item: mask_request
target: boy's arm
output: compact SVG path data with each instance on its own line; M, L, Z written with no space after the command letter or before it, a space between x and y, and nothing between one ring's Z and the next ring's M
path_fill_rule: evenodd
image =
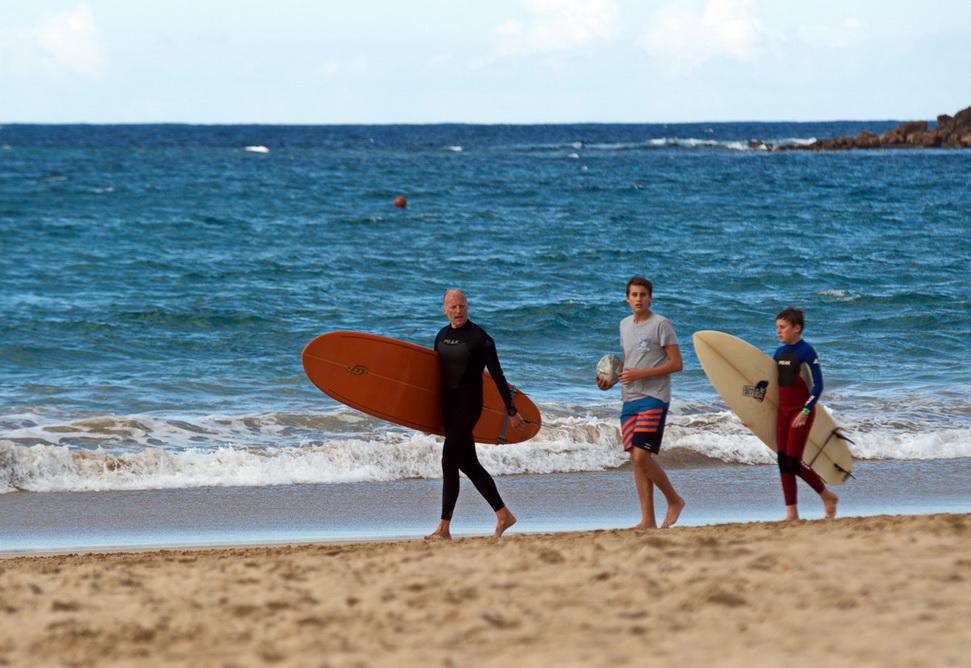
M658 366L648 369L628 368L624 368L621 373L619 378L620 382L627 383L646 378L673 374L683 369L683 361L678 344L673 344L662 347L668 357L668 361Z
M803 409L812 410L818 401L822 393L824 387L821 369L818 358L814 354L812 359L808 364L810 371L813 385L810 391L810 395Z
M608 383L606 380L596 377L596 383L600 390L607 391L613 387L622 380L621 379L619 374L617 380L612 383ZM623 335L621 331L620 340L620 346L623 357L621 364L621 372L623 371L626 360L626 353L623 347Z
M808 361L802 362L809 368L813 386L810 390L810 394L802 410L794 416L791 424L793 428L797 428L801 427L808 421L808 417L810 413L814 408L820 397L823 390L823 381L821 369L818 357L810 345L809 350L810 353Z

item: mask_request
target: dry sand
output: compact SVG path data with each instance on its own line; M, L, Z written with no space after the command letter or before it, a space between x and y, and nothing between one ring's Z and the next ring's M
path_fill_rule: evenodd
M29 666L679 666L929 666L968 666L971 613L971 515L932 515L685 527L656 531L605 531L463 539L439 543L415 541L35 556L0 559L0 665Z

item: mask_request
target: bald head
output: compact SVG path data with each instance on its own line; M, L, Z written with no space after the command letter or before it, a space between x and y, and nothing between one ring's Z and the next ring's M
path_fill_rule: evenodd
M466 296L463 291L456 289L450 289L445 293L443 301L443 311L448 318L453 328L460 328L468 322L468 305Z

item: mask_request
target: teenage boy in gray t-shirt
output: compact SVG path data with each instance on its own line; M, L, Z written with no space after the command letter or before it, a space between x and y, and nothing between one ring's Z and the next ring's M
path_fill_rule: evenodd
M642 515L641 521L635 528L657 528L654 507L654 489L655 485L664 495L669 507L661 528L671 527L677 521L685 505L685 500L676 493L666 473L653 456L659 452L671 395L671 374L682 370L683 364L675 331L668 319L651 311L653 284L645 278L634 276L627 284L627 301L633 313L620 322L620 340L623 353L623 367L617 382L622 382L622 398L624 403L621 416L621 426L624 449L630 452ZM614 384L597 377L597 383L601 390L609 390Z

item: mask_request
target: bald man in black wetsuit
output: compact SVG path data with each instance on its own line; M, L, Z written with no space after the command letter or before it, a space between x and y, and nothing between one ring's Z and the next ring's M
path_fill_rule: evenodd
M496 513L497 523L494 536L498 537L517 520L505 505L491 476L478 460L472 432L482 412L483 402L482 371L488 369L507 408L509 423L516 430L525 429L525 422L515 408L509 388L503 374L493 340L483 329L468 319L468 306L465 294L459 290L450 290L445 294L443 310L451 323L437 334L434 347L439 354L443 377L443 417L445 436L442 461L443 473L443 498L441 519L435 531L425 538L431 540L450 539L450 523L460 488L459 472L465 473Z

